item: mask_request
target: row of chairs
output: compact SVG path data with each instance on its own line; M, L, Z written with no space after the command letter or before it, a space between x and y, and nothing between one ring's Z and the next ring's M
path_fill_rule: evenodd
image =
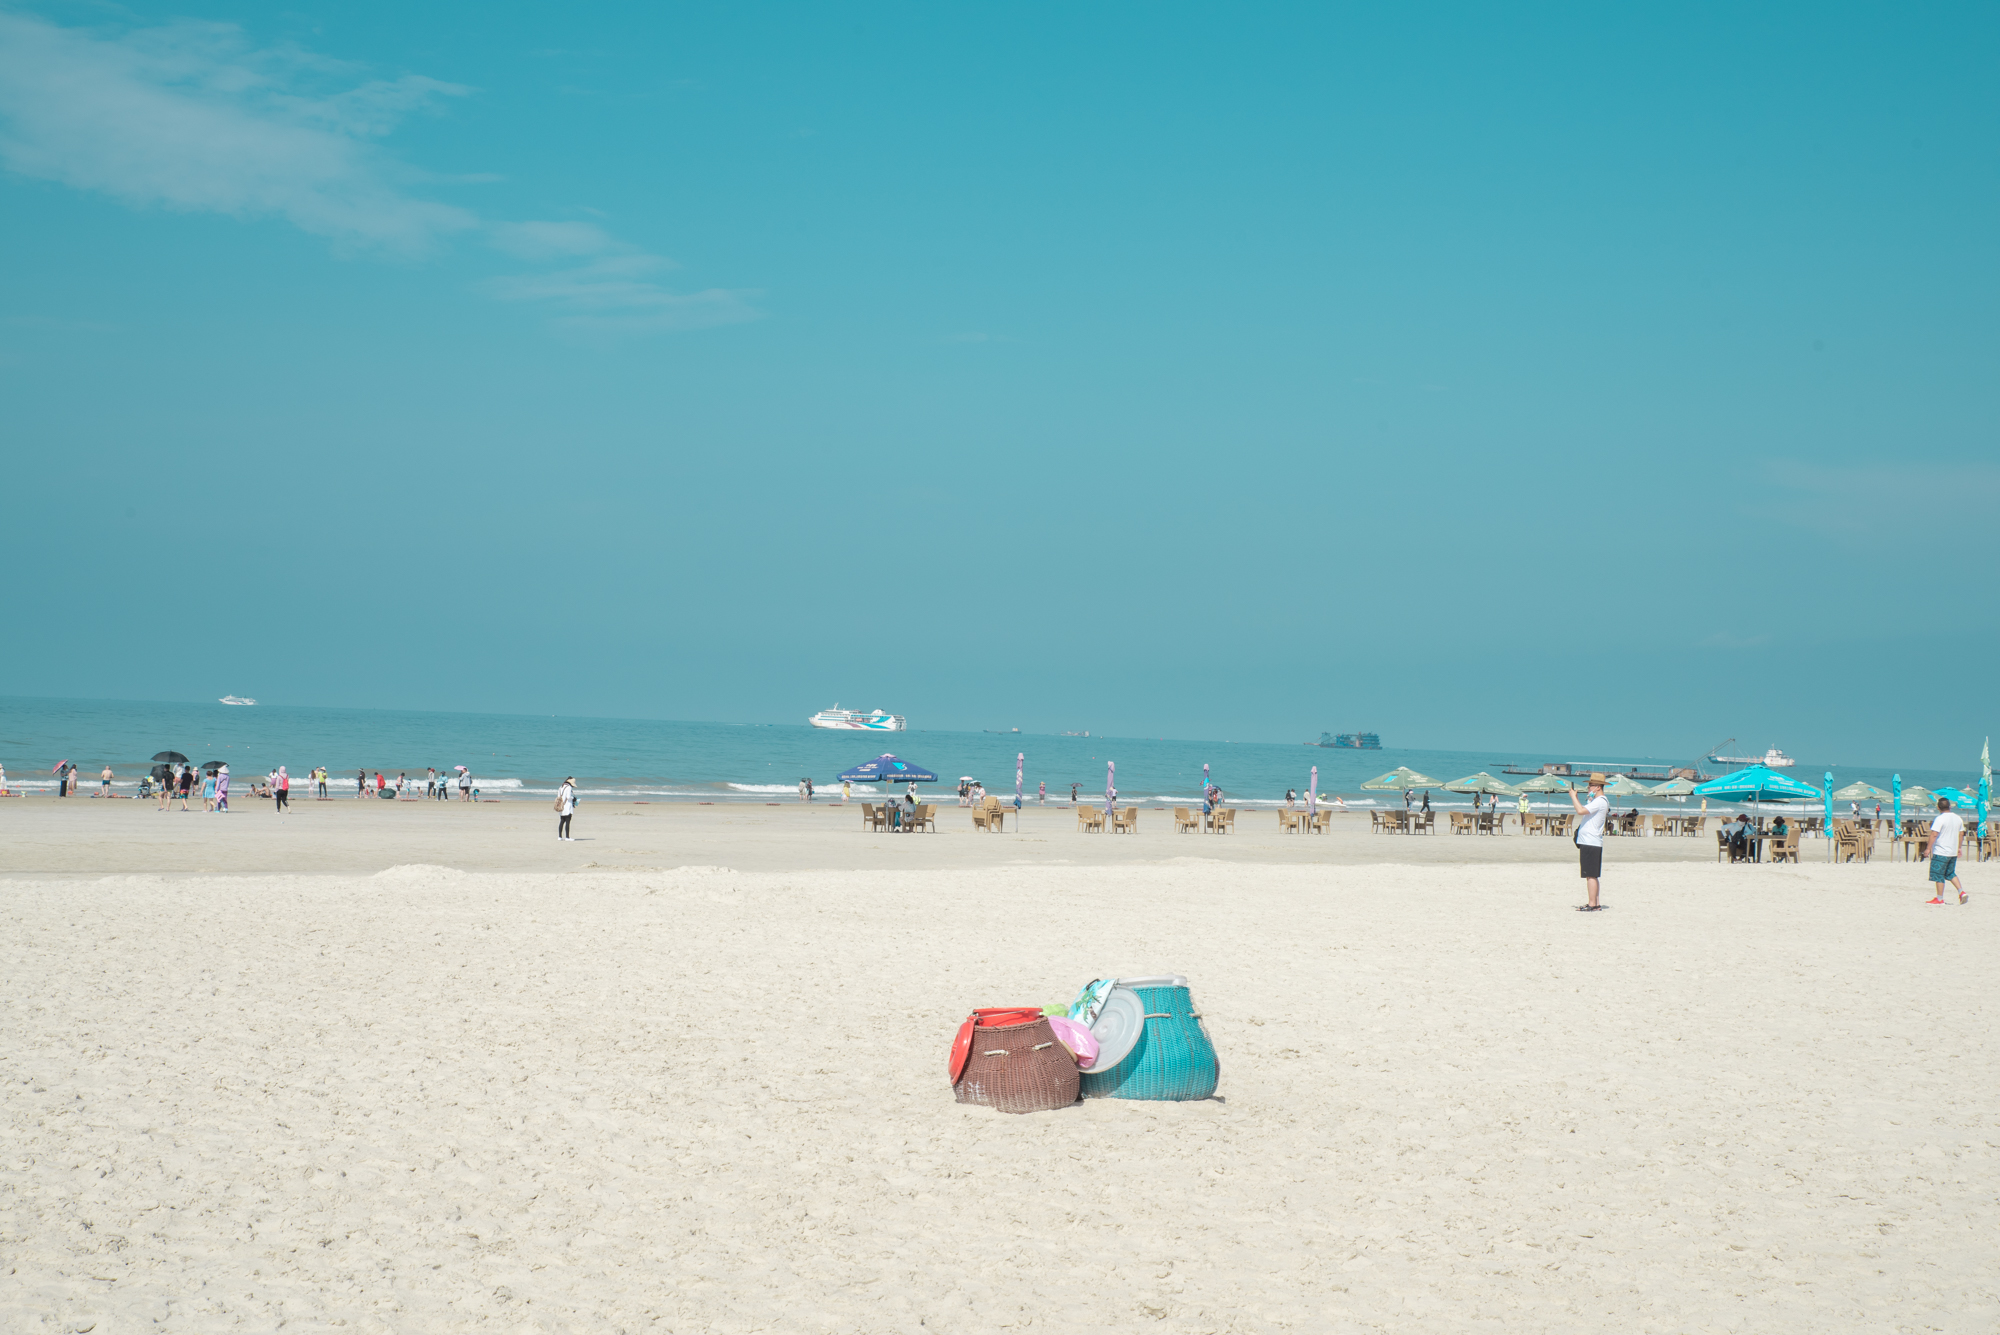
M1370 810L1371 832L1384 833L1435 833L1435 814L1427 811L1407 810Z
M911 809L905 808L900 818L902 829L913 831L920 830L936 831L935 805L929 804L920 804ZM864 830L885 831L892 828L890 807L896 804L886 803L877 804L861 803Z
M1326 833L1330 827L1332 811L1324 809L1313 812L1286 810L1277 811L1281 832L1302 833Z
M1232 809L1218 808L1208 813L1184 807L1175 807L1173 811L1176 831L1181 833L1192 832L1201 833L1205 828L1211 833L1233 833L1236 811Z
M1102 808L1078 806L1077 810L1079 832L1103 833L1106 828L1106 813ZM1138 810L1137 806L1115 810L1111 817L1110 826L1113 833L1136 833Z

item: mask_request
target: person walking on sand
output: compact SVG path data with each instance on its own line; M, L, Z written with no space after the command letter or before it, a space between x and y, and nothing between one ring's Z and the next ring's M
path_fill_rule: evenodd
M461 769L459 774L458 785L460 801L469 803L472 799L473 777L469 769Z
M357 790L356 794L357 800L366 797L367 775L365 770L358 770L357 775Z
M178 794L182 811L187 811L191 809L188 804L191 796L193 784L193 766L181 766L178 783Z
M228 802L229 780L229 770L225 762L219 769L216 776L216 795L217 801L216 812L226 814L229 810Z
M276 772L273 786L274 802L274 810L284 812L289 810L289 793L290 781L286 766L280 765Z
M844 779L841 782L841 802L844 806L849 803L851 796L851 781Z
M216 779L213 771L206 773L203 782L203 789L204 811L211 813L215 810Z
M555 809L558 815L558 840L574 842L570 832L572 818L576 804L576 793L574 777L565 777L558 791L555 802Z
M1573 787L1568 790L1576 813L1583 817L1574 838L1580 857L1580 875L1587 884L1587 903L1578 907L1580 911L1599 911L1603 906L1599 903L1604 830L1609 808L1608 800L1604 794L1606 779L1603 773L1591 773L1587 784L1591 799L1587 804L1580 799Z
M1038 786L1038 805L1046 806L1046 781L1041 781Z
M1071 800L1073 806L1077 803L1080 784L1072 783L1072 796Z
M1523 831L1527 830L1527 819L1530 813L1530 800L1527 794L1524 792L1519 795L1517 802L1517 811Z
M1956 864L1964 828L1964 819L1955 813L1950 799L1939 797L1936 804L1938 814L1931 823L1928 841L1929 867L1928 877L1934 894L1927 904L1943 904L1947 902L1943 896L1944 883L1949 882L1956 892L1959 905L1965 905L1970 898L1957 876Z
M156 770L153 776L158 800L157 811L168 811L174 786L174 776L170 767L160 767L165 769L164 774Z

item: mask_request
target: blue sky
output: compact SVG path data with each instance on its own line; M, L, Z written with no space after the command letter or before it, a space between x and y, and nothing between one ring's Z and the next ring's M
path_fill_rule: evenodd
M200 699L234 691L284 703L790 721L836 701L899 710L920 725L1282 740L1365 726L1408 746L1690 753L1725 736L1846 763L1967 765L1989 731L1996 544L1996 20L1990 7L1508 7L868 6L204 5L53 5L0 7L0 419L9 467L6 693Z

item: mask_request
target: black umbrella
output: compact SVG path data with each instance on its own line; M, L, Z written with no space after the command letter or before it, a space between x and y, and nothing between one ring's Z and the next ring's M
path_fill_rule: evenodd
M150 758L155 762L162 762L172 764L188 764L188 757L176 751L163 751Z
M203 773L210 774L215 774L223 767L224 762L211 760L203 763L199 768Z

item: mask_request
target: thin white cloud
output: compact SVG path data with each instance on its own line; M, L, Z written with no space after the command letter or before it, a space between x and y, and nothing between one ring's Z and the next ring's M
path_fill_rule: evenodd
M1948 462L1934 458L1913 458L1886 465L1821 464L1799 460L1770 462L1765 467L1766 485L1752 502L1738 497L1745 516L1769 520L1825 537L1877 548L1886 556L1946 553L1969 540L1984 543L1984 522L2000 505L2000 467L1982 463Z
M291 47L257 47L234 26L190 21L121 31L64 27L27 14L0 12L0 165L22 175L111 196L131 206L282 220L344 248L421 255L456 235L478 235L504 254L535 263L587 261L582 268L491 280L484 288L501 300L539 302L561 311L558 324L638 331L736 322L758 317L741 293L716 290L680 295L653 281L672 264L620 241L595 224L558 221L502 222L414 193L420 184L490 178L429 176L396 160L376 143L406 117L471 90L414 74L388 80L363 78L355 67Z

